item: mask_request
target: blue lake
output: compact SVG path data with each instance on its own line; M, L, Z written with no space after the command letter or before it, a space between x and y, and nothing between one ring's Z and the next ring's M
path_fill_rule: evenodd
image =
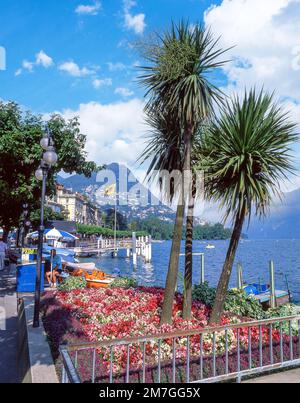
M241 262L243 266L244 281L249 282L258 282L269 283L269 261L273 260L275 264L276 276L276 289L287 289L285 275L287 275L290 289L292 293L294 302L300 303L300 240L246 240L240 243L237 255L236 262ZM87 260L96 262L97 267L108 273L113 273L116 268L120 270L122 276L130 276L136 278L140 285L155 286L164 286L166 277L171 246L171 240L166 242L153 244L152 259L152 264L145 264L140 258L136 269L132 263L132 259L126 259L125 251L120 252L119 257L114 259L109 256L104 256ZM205 278L212 286L216 286L220 274L227 250L229 241L210 241L209 244L215 245L215 249L205 249L209 242L194 241L194 252L205 252ZM199 283L200 279L200 257L194 256L194 284ZM235 264L231 280L231 286L235 287L237 283L236 264ZM180 267L182 274L184 269L184 257L182 257ZM184 242L182 245L182 252L184 252Z

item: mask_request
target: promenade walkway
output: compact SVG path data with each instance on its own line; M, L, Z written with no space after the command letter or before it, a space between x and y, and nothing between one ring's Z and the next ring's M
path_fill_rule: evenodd
M6 270L4 271L0 271L0 383L14 383L18 382L17 356L18 350L18 326L17 303L15 277L15 266L11 266L11 271Z
M296 369L295 369L282 372L264 376L246 381L242 382L245 383L300 383L300 368Z

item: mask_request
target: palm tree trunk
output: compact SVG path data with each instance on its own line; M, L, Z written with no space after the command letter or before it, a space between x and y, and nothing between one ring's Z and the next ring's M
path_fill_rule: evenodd
M235 257L241 235L246 213L245 207L243 208L240 214L237 214L233 231L230 243L221 275L217 289L215 302L213 308L209 323L210 325L215 324L219 324L224 308L225 301Z
M185 150L182 180L182 196L177 209L175 225L168 271L165 289L163 306L161 318L161 325L172 323L172 314L175 294L178 276L179 259L182 239L183 224L186 202L186 197L189 187L185 179L185 172L189 173L191 166L192 129L191 125L186 132L185 137Z
M194 210L196 191L195 182L193 177L192 190L191 195L189 200L189 204L186 223L186 234L185 257L185 265L184 288L183 318L188 321L191 317L192 309L192 296L193 274L193 241L194 219Z
M182 237L182 231L184 215L185 206L181 203L177 206L177 211L175 224L171 252L167 277L165 289L164 298L163 309L161 317L161 324L172 323L172 314L174 299L175 291L177 283L178 271L179 259Z

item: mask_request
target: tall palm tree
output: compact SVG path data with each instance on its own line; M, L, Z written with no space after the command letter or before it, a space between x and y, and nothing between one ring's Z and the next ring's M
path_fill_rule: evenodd
M234 224L232 235L222 272L217 289L215 302L210 320L211 324L218 323L222 313L234 261L245 220L250 221L252 212L262 218L266 215L273 197L280 196L280 181L294 170L291 154L291 145L299 138L295 131L295 125L289 121L289 117L273 99L272 95L254 89L245 93L242 99L237 96L223 108L221 116L212 123L208 129L201 146L200 159L206 171L206 194L209 199L221 202L221 207L225 208L226 214L225 219L232 215Z
M171 116L175 117L179 125L178 131L171 131L168 136L172 144L179 144L183 150L181 168L183 172L191 172L191 155L193 138L199 124L212 115L214 103L222 101L222 94L208 79L208 73L225 64L219 57L225 52L217 47L218 40L214 40L212 34L197 24L192 30L188 22L181 22L177 25L173 24L170 31L161 36L157 35L154 41L144 49L144 56L150 65L141 68L143 73L140 77L140 82L147 90L146 95L148 99L145 109L146 115L151 117L158 113L166 117ZM180 249L182 237L182 230L185 208L187 204L187 196L190 192L191 180L183 180L179 203L177 209L174 234L169 264L161 323L170 323L172 319L172 311L177 280ZM190 317L191 305L192 275L192 240L193 234L192 219L187 222L187 232L188 236L186 252L189 257L186 261L185 276L188 280L185 289L184 317ZM167 141L166 146L165 153L169 146ZM153 150L157 154L154 146ZM171 164L166 164L171 168Z

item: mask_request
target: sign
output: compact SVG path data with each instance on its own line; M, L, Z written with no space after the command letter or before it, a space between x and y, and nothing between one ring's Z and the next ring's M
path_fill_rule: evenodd
M31 254L37 254L37 249L23 248L22 249L22 254L30 255Z

